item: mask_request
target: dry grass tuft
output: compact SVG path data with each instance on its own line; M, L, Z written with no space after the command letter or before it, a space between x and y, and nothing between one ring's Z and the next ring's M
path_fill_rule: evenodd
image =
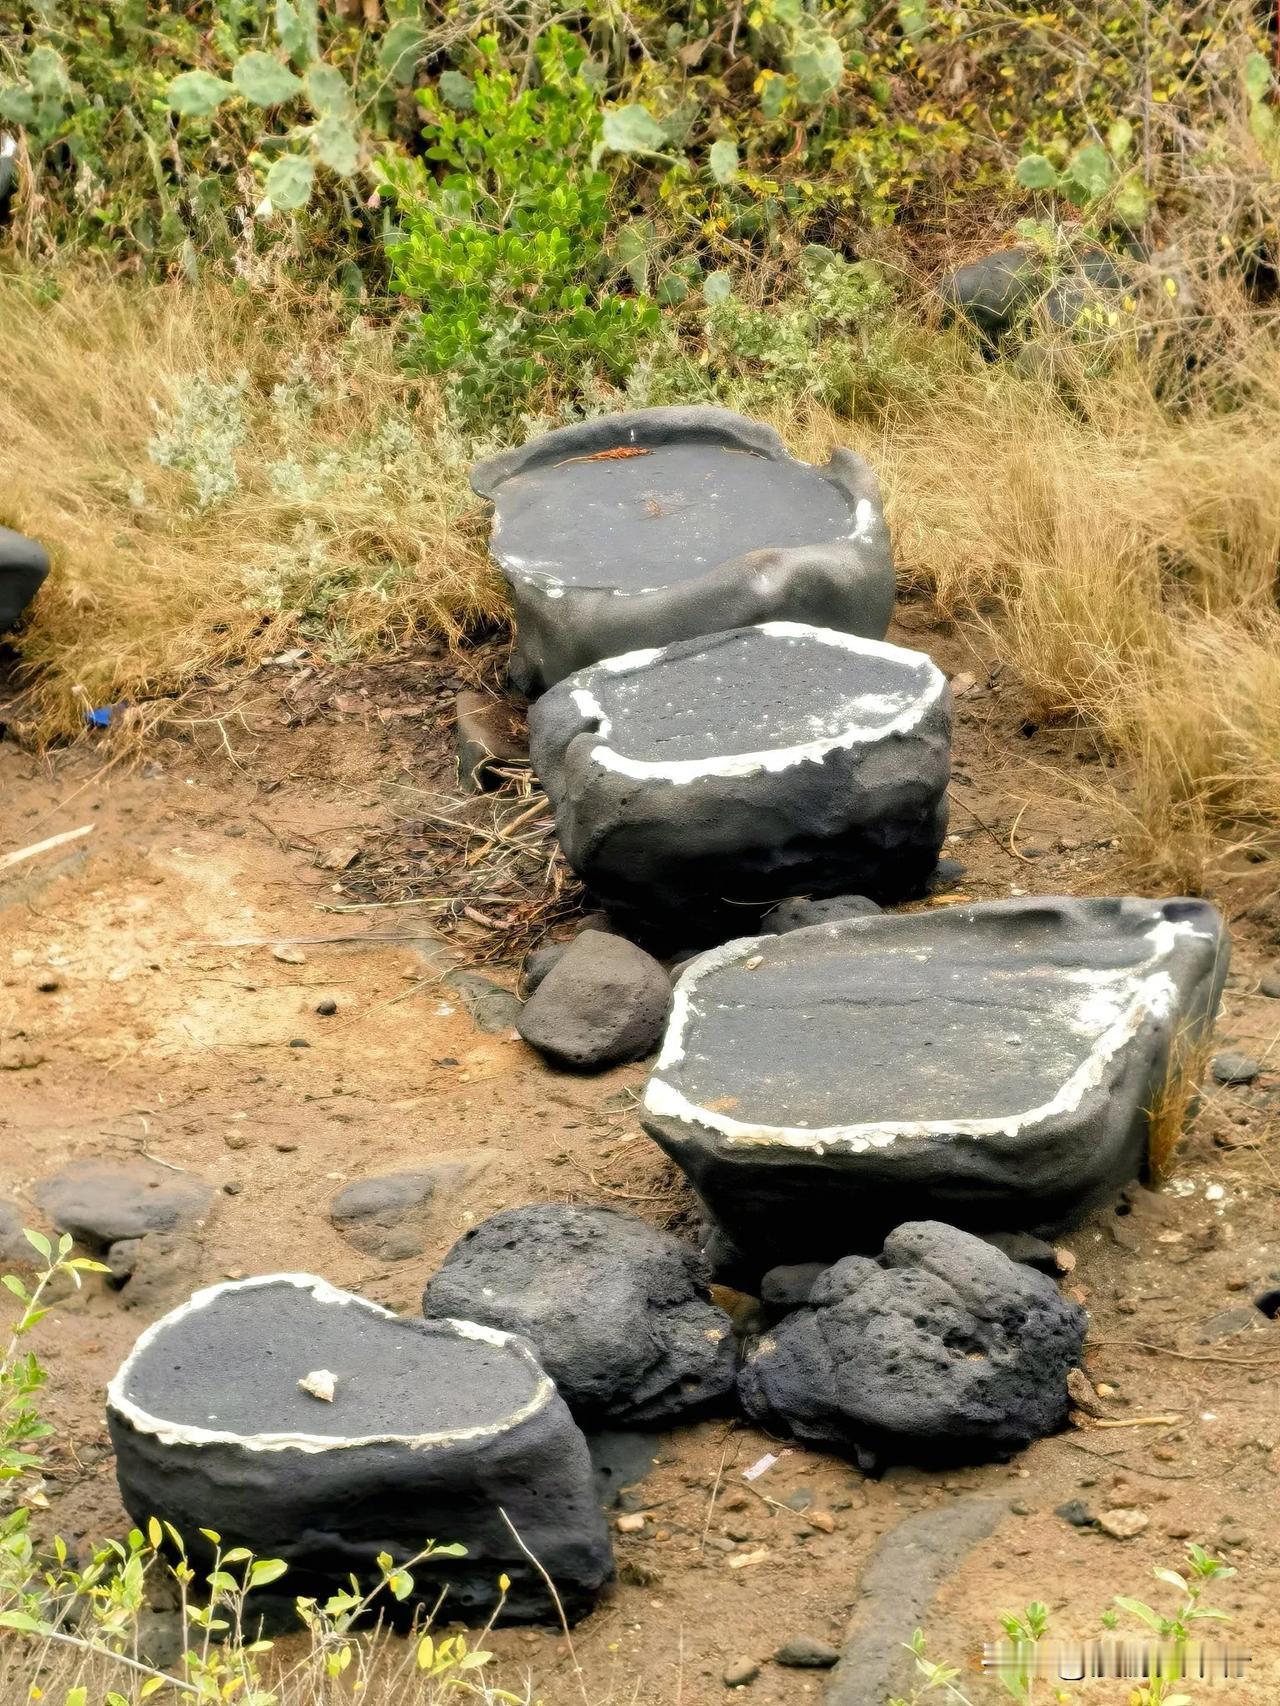
M499 584L488 566L474 504L432 398L397 371L389 337L366 329L345 335L336 315L315 303L251 300L234 290L80 278L51 302L21 280L0 281L0 429L7 451L0 520L46 542L55 564L21 644L28 689L21 711L40 740L73 735L87 707L124 700L134 704L181 690L210 669L259 659L304 639L339 657L426 630L451 636L504 608Z
M1147 1166L1153 1184L1165 1183L1172 1175L1184 1135L1200 1104L1202 1087L1212 1050L1210 1036L1196 1036L1188 1029L1182 1029L1173 1038L1167 1071L1147 1110L1148 1126Z
M1112 352L1104 362L1064 343L1054 353L1053 372L1022 373L1010 361L959 369L867 448L884 470L899 563L904 577L930 589L945 608L980 613L1025 685L1031 711L1041 719L1080 718L1128 766L1125 842L1144 878L1198 892L1230 849L1272 841L1280 824L1280 610L1280 339L1274 319L1230 303L1192 330L1205 349L1228 353L1197 371L1177 367L1180 394L1168 395L1173 356L1168 347ZM842 436L837 422L811 420L800 429L811 449Z

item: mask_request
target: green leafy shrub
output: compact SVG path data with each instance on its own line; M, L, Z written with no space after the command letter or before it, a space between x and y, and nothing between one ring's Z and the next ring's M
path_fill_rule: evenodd
M538 44L538 82L522 88L513 72L502 66L496 37L481 38L474 79L450 72L419 95L427 121L427 160L444 168L438 177L423 160L387 159L383 170L399 214L399 228L388 246L393 288L422 308L408 342L408 361L427 372L449 374L449 404L456 418L474 422L506 419L535 392L587 366L621 380L658 319L652 303L616 291L606 246L611 220L612 180L595 162L595 145L602 129L599 103L580 42L555 27Z

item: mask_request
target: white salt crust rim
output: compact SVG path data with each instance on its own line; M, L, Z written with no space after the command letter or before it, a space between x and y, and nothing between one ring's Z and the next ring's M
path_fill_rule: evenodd
M728 1146L770 1144L822 1153L833 1149L856 1154L890 1147L899 1140L939 1136L967 1137L1014 1136L1050 1118L1076 1109L1088 1091L1102 1082L1109 1062L1148 1019L1162 1019L1170 1013L1178 991L1168 972L1153 970L1143 977L1133 977L1134 968L1125 968L1134 986L1130 1000L1096 1038L1082 1062L1050 1100L1021 1114L965 1119L866 1122L817 1128L779 1126L739 1120L690 1100L659 1074L683 1060L686 1028L701 1012L694 1004L694 992L705 977L779 940L776 936L738 939L703 953L684 970L676 986L669 1023L654 1071L645 1088L642 1107L652 1115L698 1125L717 1133ZM1146 964L1153 967L1171 952L1177 939L1190 936L1213 941L1213 933L1184 922L1160 920L1144 935L1152 948ZM1103 975L1086 971L1082 980L1093 988L1104 981ZM834 936L838 926L814 926ZM855 921L860 927L877 922L870 919Z
M513 554L502 554L498 548L501 526L500 507L496 505L490 532L490 550L502 567L538 589L551 599L561 598L568 592L605 592L614 597L637 597L667 590L673 583L641 588L623 588L565 581L544 564L527 562ZM852 525L847 533L819 542L817 548L847 541L859 544L869 544L877 533L884 531L882 519L870 499L860 498L855 502ZM768 461L774 460L757 451L725 444L720 447L728 454L738 454ZM825 476L825 470L817 465L789 457L794 464ZM553 466L561 467L579 459L569 458ZM707 565L705 572L710 573L722 565ZM628 436L634 442L637 430L632 426ZM781 548L803 550L805 546Z
M233 1445L251 1451L294 1450L311 1453L387 1444L422 1450L490 1437L522 1422L542 1408L555 1392L554 1385L527 1348L507 1333L475 1323L445 1318L433 1319L428 1325L452 1331L456 1336L511 1349L529 1368L535 1379L533 1394L525 1404L496 1422L471 1428L412 1435L388 1434L348 1437L294 1433L243 1434L172 1422L143 1410L125 1395L131 1370L143 1352L164 1332L192 1312L206 1307L223 1294L262 1286L286 1284L309 1291L318 1303L345 1307L354 1305L394 1322L406 1319L375 1303L339 1289L315 1275L276 1272L204 1288L145 1330L107 1387L107 1405L136 1430L156 1437L163 1444L173 1446Z
M801 743L760 751L669 761L635 759L608 744L614 729L610 718L589 688L572 688L571 697L582 716L596 723L601 742L592 748L591 758L603 768L639 780L661 780L681 785L706 777L739 778L761 773L776 773L805 762L820 762L831 753L905 734L918 726L946 692L946 677L925 653L810 624L786 621L772 621L754 625L754 631L776 639L805 639L843 651L896 663L912 673L915 683L901 695L863 695L850 705L865 714L898 710L879 723L850 723L832 733ZM618 675L649 667L672 647L641 649L600 661L590 668Z

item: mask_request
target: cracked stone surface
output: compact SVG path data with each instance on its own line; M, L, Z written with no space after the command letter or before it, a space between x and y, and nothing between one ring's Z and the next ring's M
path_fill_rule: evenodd
M1142 1171L1150 1106L1166 1075L1175 1036L1185 1043L1209 1028L1230 960L1227 936L1218 913L1205 902L1037 898L850 920L726 944L691 963L679 978L664 1044L643 1096L642 1124L689 1176L711 1217L751 1270L876 1248L888 1229L922 1213L979 1231L1053 1231Z
M892 612L895 575L876 475L860 457L839 448L822 469L796 461L772 428L717 408L685 407L633 411L563 427L475 466L471 485L495 506L490 548L510 587L518 624L511 676L520 690L535 694L598 658L773 618L813 622L876 638L884 636Z

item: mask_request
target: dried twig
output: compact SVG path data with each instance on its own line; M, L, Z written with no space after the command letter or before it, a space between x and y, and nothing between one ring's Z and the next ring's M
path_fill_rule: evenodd
M0 871L9 869L24 861L82 838L92 832L94 824L87 824L73 830L65 831L43 840L0 856Z

